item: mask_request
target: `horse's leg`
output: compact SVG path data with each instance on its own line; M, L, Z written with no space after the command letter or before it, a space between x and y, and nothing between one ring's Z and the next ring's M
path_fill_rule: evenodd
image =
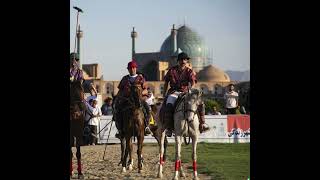
M193 180L197 180L199 179L197 175L197 162L196 164L197 158L197 152L196 154L197 144L198 139L197 135L193 137L192 138L192 149L193 149L192 153L193 167Z
M166 152L168 143L167 136L165 136L164 141L164 147L163 160L165 163L166 159ZM158 131L156 131L152 133L157 136L154 136L157 141L157 142L160 148L161 144L161 133L160 135Z
M127 146L129 149L128 154L129 152L129 159L130 157L129 161L129 165L128 168L130 172L133 168L133 147L132 138L131 136L128 140L127 138L128 143L127 141Z
M121 159L118 165L119 166L120 164L121 166L123 161L124 161L125 147L126 143L125 145L125 138L120 138L121 150Z
M178 180L179 171L181 166L181 136L180 136L176 134L175 139L176 145L175 149L176 151L175 156L176 156L175 160L176 158L175 165L175 173L173 178L174 180Z
M84 178L82 172L81 156L80 146L77 142L76 149L77 149L76 154L78 167L77 169L78 173L78 177L79 179L83 179Z
M164 151L163 160L165 163L167 156L167 147L168 143L167 136L165 136L164 145Z
M180 177L186 177L185 173L184 173L181 163L181 147L183 140L182 142L182 138L184 137L180 136L180 144L179 159L179 167Z
M138 140L137 146L138 145L137 149L138 165L138 170L139 168L138 172L141 173L142 171L142 152L144 137L144 135L143 130L137 138Z
M73 167L72 158L73 160L72 146L70 146L70 176L74 175L73 174Z
M163 176L162 171L164 163L164 157L163 159L164 151L164 147L165 131L160 129L159 128L160 139L159 152L159 156L160 160L159 165L158 178L162 178Z
M122 169L121 173L127 172L126 171L126 163L129 151L128 140L128 138L123 139L125 140L125 146L124 151L125 149L124 157L122 161Z

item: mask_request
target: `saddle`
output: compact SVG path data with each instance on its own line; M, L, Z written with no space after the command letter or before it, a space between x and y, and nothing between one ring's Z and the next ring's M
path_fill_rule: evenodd
M179 104L185 99L186 93L180 93L178 96L177 100L176 101L173 106L174 112L176 112L178 104ZM164 123L165 107L167 99L167 97L166 97L163 102L163 106L162 104L160 111L160 115L159 115L161 123Z
M173 107L174 107L174 113L177 109L178 104L179 104L183 101L184 101L186 94L187 93L180 93L178 97L176 102L175 103Z

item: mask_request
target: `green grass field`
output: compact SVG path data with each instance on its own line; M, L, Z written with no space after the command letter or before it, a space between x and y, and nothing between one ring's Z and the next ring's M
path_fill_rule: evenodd
M197 159L198 171L200 173L204 173L210 175L213 179L232 180L247 180L250 174L250 143L239 143L235 144L221 143L199 143L197 147L197 153L198 161ZM184 168L187 162L188 163L187 168L192 169L192 161L191 159L192 147L191 143L187 146L183 144L181 153L182 159L182 163L184 163ZM168 158L171 162L175 160L175 148L173 143L168 146Z

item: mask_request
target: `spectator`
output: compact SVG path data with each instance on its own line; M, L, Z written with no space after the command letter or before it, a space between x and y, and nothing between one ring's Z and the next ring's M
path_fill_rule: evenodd
M113 114L112 103L112 99L111 97L107 97L104 102L106 102L102 105L101 109L102 115L111 115Z
M218 111L217 110L216 106L213 106L212 111L212 115L220 115L222 114Z
M225 105L227 112L227 114L236 114L236 112L238 105L238 93L234 91L234 85L232 84L229 85L229 90L225 93L224 98L226 101L226 107Z
M154 101L155 98L151 90L149 88L147 89L148 91L146 102L147 102L149 106L151 106L155 104Z
M88 124L91 131L90 136L91 134L90 143L91 145L95 145L97 142L97 127L99 123L100 119L98 118L102 116L101 110L98 106L97 108L97 101L98 100L94 99L92 101L92 106L86 102L89 114L92 117L88 120Z

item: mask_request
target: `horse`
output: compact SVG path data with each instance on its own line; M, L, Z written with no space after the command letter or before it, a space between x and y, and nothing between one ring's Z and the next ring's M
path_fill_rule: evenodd
M80 81L74 81L76 82L71 82L70 87L70 177L71 177L73 173L72 160L73 157L72 148L74 145L74 140L76 140L76 150L77 163L78 167L77 169L78 173L78 177L79 179L83 179L84 177L82 171L80 146L82 145L83 141L84 118L85 105L83 104L84 98L84 91L82 85Z
M154 119L155 123L154 124L150 124L149 126L152 133L152 135L157 141L158 145L160 145L160 136L157 123L158 121L157 116L158 118L159 111L156 105L151 105L151 109L152 109L151 115ZM124 161L125 147L125 142L126 142L124 137L122 137L121 139L120 137L121 151L121 159L118 165L123 164L121 163L126 161ZM165 136L164 141L164 156L163 160L166 161L166 155L167 147L168 143L167 136ZM133 158L132 158L129 153L129 160L128 162L129 166L129 170L133 170L132 169ZM142 165L143 167L144 160L142 155L141 154L142 161ZM114 99L118 96L113 96L113 99L116 100ZM114 105L113 103L113 108L115 109ZM116 101L112 101L114 102Z
M191 89L189 93L189 91L178 100L175 107L174 114L173 119L174 117L174 129L176 146L175 147L175 171L173 179L176 180L178 179L179 171L181 177L185 177L185 174L181 165L181 151L182 137L190 136L192 140L192 148L193 170L193 179L198 180L197 173L197 166L196 162L197 158L196 152L198 137L200 133L199 130L199 121L197 113L197 109L198 105L202 102L201 97L202 93L196 89ZM158 170L158 179L163 177L162 171L164 163L163 159L164 145L165 129L167 128L164 122L160 121L159 126L160 126L159 130L161 134L161 145L159 148L160 163Z
M121 107L120 113L121 115L120 117L118 116L117 118L122 118L122 137L120 137L121 145L121 155L122 169L121 173L126 172L126 166L127 168L126 162L129 154L129 162L128 169L131 171L133 168L132 149L133 151L132 137L137 137L138 142L137 143L138 149L137 147L138 167L138 172L141 173L143 165L142 162L142 150L145 132L144 131L145 124L144 123L144 115L141 102L142 93L142 89L140 86L132 85L130 88L130 92L131 96L128 98L121 96L117 95L117 98L122 101L121 105L126 104L125 107Z

